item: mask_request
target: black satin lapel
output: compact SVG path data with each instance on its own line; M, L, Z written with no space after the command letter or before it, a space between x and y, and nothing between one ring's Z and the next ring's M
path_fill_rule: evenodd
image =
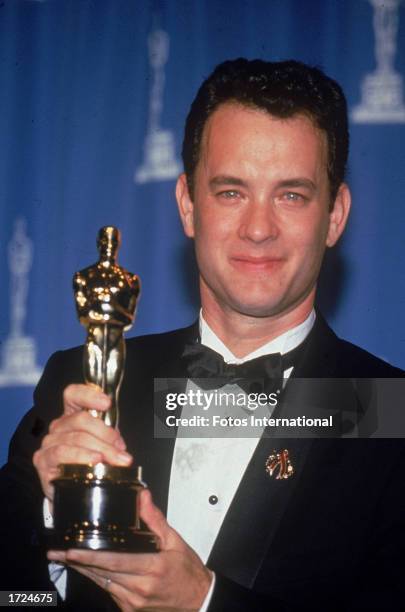
M337 368L339 345L339 341L337 337L328 325L320 313L317 311L315 323L308 337L305 348L299 362L295 366L292 375L294 377L311 377L324 378L337 376Z
M355 435L371 404L370 393L371 382L363 382L361 394L358 389L358 385L342 363L341 342L318 311L317 318L308 338L305 349L299 362L294 368L290 379L287 383L279 411L276 410L273 416L282 416L295 417L304 415L308 418L328 418L332 416L333 427L324 429L318 428L304 431L307 437L340 437L344 435ZM369 422L365 424L369 429L371 433L374 426L373 415L368 413Z
M288 505L293 502L294 493L299 485L308 452L313 440L274 440L262 437L245 473L216 540L207 564L212 569L246 587L251 588L266 556ZM288 448L290 456L295 472L289 479L279 480L269 476L265 469L266 461L273 450L279 451Z

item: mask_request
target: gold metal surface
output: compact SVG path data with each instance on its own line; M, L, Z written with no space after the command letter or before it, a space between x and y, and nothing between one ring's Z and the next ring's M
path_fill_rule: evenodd
M265 465L266 472L267 472L271 478L276 473L275 480L281 480L290 478L294 473L294 468L291 461L288 450L285 449L279 452L274 451L268 458Z
M118 402L118 393L122 381L125 359L125 345L123 332L129 329L133 322L140 289L140 282L138 276L129 272L117 264L117 254L121 241L119 229L111 226L100 228L97 241L100 257L97 263L76 273L73 280L73 285L78 316L80 321L87 328L87 337L84 350L84 374L86 382L98 385L112 399L111 407L106 413L91 411L93 415L102 418L107 425L117 428L119 419Z
M138 476L139 472L139 468L136 467L132 468L113 466L101 463L94 464L96 465L84 464L63 464L59 466L60 470L59 479L68 479L96 481L111 481L115 483L134 483L139 481Z
M54 529L48 531L49 548L66 548L72 547L85 549L142 552L155 552L159 549L157 539L143 524L139 515L138 495L146 486L142 479L142 467L121 467L98 463L94 465L64 464L60 466L60 474L54 481ZM134 319L140 285L138 277L118 265L116 259L120 241L120 233L115 227L107 226L99 231L97 243L100 257L97 263L75 274L73 281L75 298L79 321L88 329L83 358L84 376L86 383L98 385L111 399L111 407L107 412L89 411L96 417L102 418L107 425L118 428L118 395L124 372L125 352L124 331L129 329Z

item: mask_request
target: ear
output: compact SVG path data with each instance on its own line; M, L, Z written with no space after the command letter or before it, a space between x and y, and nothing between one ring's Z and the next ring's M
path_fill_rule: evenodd
M194 205L190 197L185 173L183 173L178 178L176 186L176 197L180 216L186 236L192 238L194 237Z
M330 214L329 227L326 240L326 244L329 248L335 245L344 231L349 214L351 205L351 195L347 184L342 183L339 188L337 195L335 199L334 206Z

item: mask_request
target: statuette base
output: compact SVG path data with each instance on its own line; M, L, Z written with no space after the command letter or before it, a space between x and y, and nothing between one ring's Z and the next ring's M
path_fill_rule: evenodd
M146 486L142 480L141 469L117 467L99 463L95 465L67 464L61 466L61 475L53 481L55 488L54 507L55 525L53 530L47 530L47 545L53 549L65 549L72 548L129 552L158 552L157 540L153 533L148 531L138 515L138 495Z

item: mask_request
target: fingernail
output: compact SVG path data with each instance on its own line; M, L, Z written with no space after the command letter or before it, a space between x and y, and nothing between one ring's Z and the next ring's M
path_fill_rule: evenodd
M65 554L57 551L48 551L47 554L47 558L50 560L54 561L58 561L63 560Z
M110 405L111 401L109 397L104 395L103 395L98 398L99 405L102 407L108 408Z
M130 455L127 453L119 453L118 458L120 462L126 463L130 463L132 459L131 455Z

